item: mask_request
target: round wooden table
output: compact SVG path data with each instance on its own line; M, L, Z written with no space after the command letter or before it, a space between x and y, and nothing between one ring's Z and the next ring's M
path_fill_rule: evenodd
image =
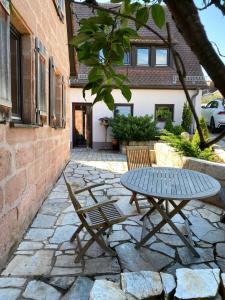
M190 239L190 229L189 232L189 240L185 237L183 235L172 221L171 218L178 213L184 218L186 225L190 222L181 210L190 200L204 200L204 199L215 195L220 191L221 187L220 183L211 176L192 170L175 168L161 167L154 167L150 168L141 168L132 170L125 173L121 178L121 184L132 192L146 196L148 200L153 206L142 218L142 221L151 214L156 209L162 216L163 220L146 235L142 239L136 246L138 248L144 244L163 226L168 223L191 251L195 256L199 256ZM167 201L175 208L169 212L161 208L162 201Z

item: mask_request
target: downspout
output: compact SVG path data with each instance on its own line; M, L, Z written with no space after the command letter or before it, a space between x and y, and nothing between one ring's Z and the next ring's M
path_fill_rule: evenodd
M195 108L196 104L196 98L198 95L200 90L201 89L197 88L195 93L191 96L191 100ZM191 130L193 134L194 133L196 128L196 123L194 118L192 115L192 126Z

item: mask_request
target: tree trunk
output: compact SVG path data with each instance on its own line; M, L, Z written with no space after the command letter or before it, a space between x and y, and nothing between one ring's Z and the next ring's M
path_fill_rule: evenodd
M222 94L225 99L225 68L224 64L218 55L209 41L203 26L201 23L198 13L198 11L193 1L194 0L184 0L180 1L174 0L164 0L168 7L174 19L177 26L187 43L191 48L197 57L200 63L208 73L214 83L216 87Z

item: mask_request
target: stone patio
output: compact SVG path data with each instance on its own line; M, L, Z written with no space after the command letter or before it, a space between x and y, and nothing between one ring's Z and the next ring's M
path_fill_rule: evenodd
M197 250L200 254L201 258L194 258L182 242L174 233L169 225L164 226L145 246L138 250L135 249L135 244L141 237L141 227L140 216L133 216L126 221L113 227L113 231L109 238L110 246L116 250L118 257L111 257L103 251L96 243L87 252L84 260L80 263L74 263L74 259L77 245L69 242L71 236L79 222L69 199L64 180L60 178L40 209L37 215L0 277L0 299L79 299L74 297L73 291L68 291L79 275L79 279L83 284L76 283L77 289L83 289L83 293L89 293L93 285L93 279L107 279L117 283L120 279L120 273L146 271L154 271L175 274L177 268L204 269L214 269L218 268L225 273L225 225L220 223L221 209L198 201L193 201L183 210L192 223L191 229L194 242ZM125 214L136 214L135 207L129 204L130 192L121 186L120 177L127 169L125 156L108 152L95 152L91 150L77 149L71 154L71 160L67 167L66 172L67 178L80 186L105 180L105 185L94 189L94 193L99 201L104 200L106 196L112 199L118 199L118 204ZM182 232L186 234L184 220L178 215L172 219ZM79 199L82 205L90 204L87 192L79 195ZM160 221L161 217L157 214L152 214L149 228ZM88 235L83 233L82 239L87 241Z

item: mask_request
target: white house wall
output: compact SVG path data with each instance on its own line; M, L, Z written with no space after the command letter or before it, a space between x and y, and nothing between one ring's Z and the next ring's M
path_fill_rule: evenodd
M183 107L185 100L184 92L181 90L173 90L133 89L132 92L132 100L129 102L133 104L133 115L138 116L142 116L147 114L154 116L156 104L174 104L174 119L175 123L180 124L182 119L182 113ZM112 117L114 112L111 112L103 102L97 102L93 107L93 122L92 126L93 134L93 148L99 148L105 140L105 129L101 124L100 126L99 118L106 117ZM71 88L70 92L71 102L71 106L73 102L74 103L92 103L94 98L94 97L87 93L86 102L83 98L82 93L82 88ZM114 90L113 95L116 103L122 104L123 103L127 103L119 90ZM201 90L195 100L196 110L199 116L201 112L201 99L202 95ZM111 133L109 128L107 138L107 142L111 142ZM73 118L71 116L71 142L72 140L72 122ZM190 93L191 96L197 92L192 90ZM162 126L161 123L157 125Z

